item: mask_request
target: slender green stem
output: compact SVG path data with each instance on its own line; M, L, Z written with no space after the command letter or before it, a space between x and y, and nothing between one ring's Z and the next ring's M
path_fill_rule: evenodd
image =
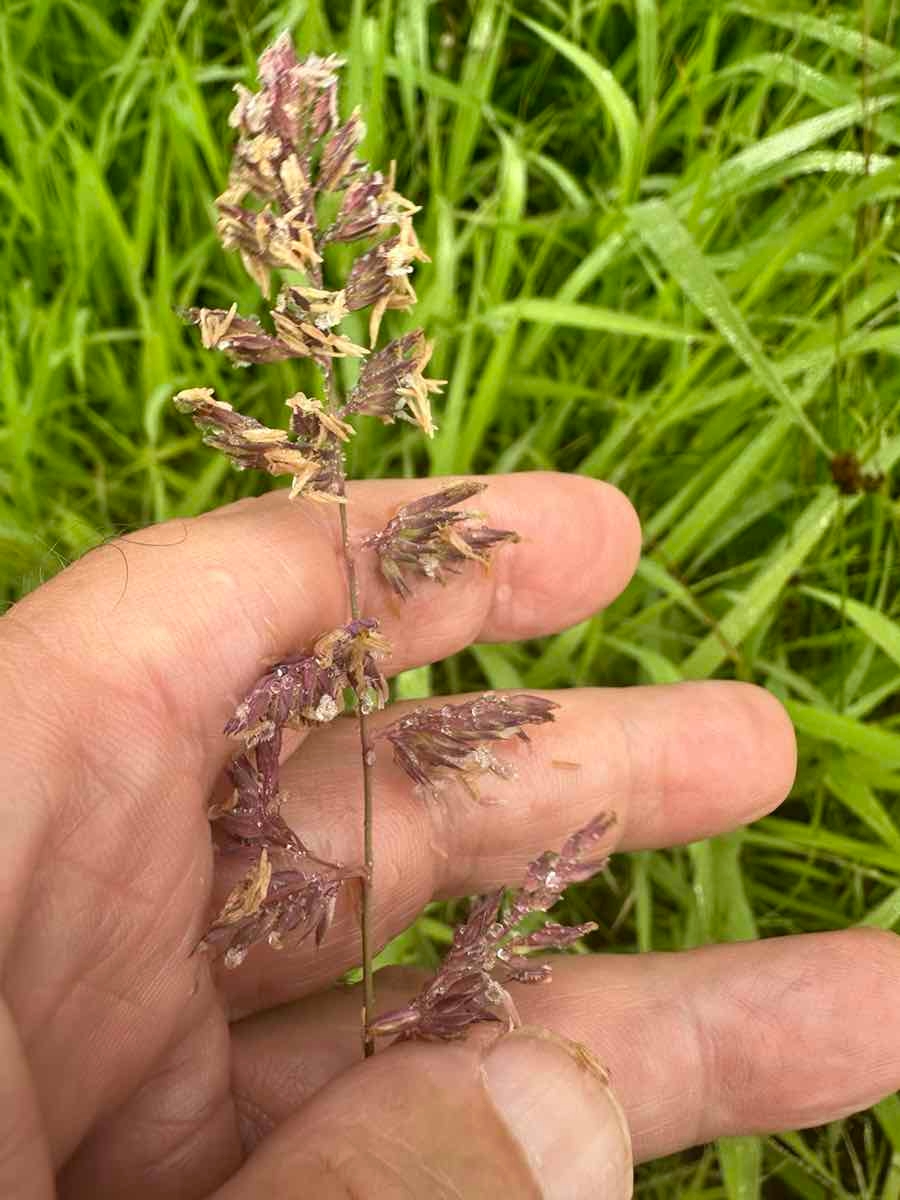
M368 1029L375 1016L375 1002L372 925L372 883L374 866L372 752L367 729L367 718L361 702L357 704L357 712L363 780L363 815L365 876L362 882L362 897L360 927L363 982L362 1038L364 1057L374 1055L374 1039L369 1036ZM347 502L339 505L341 540L347 578L351 619L356 620L360 618L359 588L357 571L350 541ZM333 367L326 372L327 391L331 409L338 410L337 388ZM346 496L346 464L344 460L342 487Z

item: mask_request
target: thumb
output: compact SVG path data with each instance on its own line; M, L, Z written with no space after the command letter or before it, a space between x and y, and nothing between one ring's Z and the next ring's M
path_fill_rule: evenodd
M584 1048L543 1030L526 1027L490 1043L479 1037L452 1045L404 1044L352 1067L302 1107L261 1145L215 1200L244 1200L261 1195L277 1195L280 1200L314 1196L319 1200L345 1200L350 1196L375 1200L400 1200L513 1196L528 1200L577 1200L601 1196L608 1200L627 1200L632 1194L631 1141L621 1108L609 1088L605 1072Z

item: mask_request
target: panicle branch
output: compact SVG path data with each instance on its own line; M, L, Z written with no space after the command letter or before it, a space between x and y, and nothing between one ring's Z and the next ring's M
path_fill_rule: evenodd
M228 766L227 772L232 788L227 800L209 808L208 816L232 843L282 849L307 856L307 849L299 837L286 823L280 813L281 799L279 788L279 758L281 739L280 734L237 755Z
M456 705L424 706L415 709L381 730L376 739L386 739L392 746L394 760L409 777L426 792L434 794L448 778L457 777L475 795L474 779L486 771L508 779L514 772L511 765L498 759L489 748L488 743L515 737L527 743L529 739L524 726L553 722L556 703L530 694L502 695L488 693Z
M382 350L372 355L363 366L356 385L351 391L344 409L345 414L361 413L376 416L388 425L399 419L418 425L430 438L435 432L430 406L430 396L440 391L445 381L426 378L423 373L432 353L432 347L420 328L389 342Z
M229 735L240 738L248 750L277 737L283 728L321 725L332 720L344 709L344 689L352 689L362 710L368 712L384 706L388 696L387 683L376 663L390 652L390 645L379 632L377 620L363 617L318 638L311 653L282 661L261 677L238 707L223 731Z
M504 543L516 542L520 539L514 531L493 529L485 525L482 514L472 510L459 510L452 507L486 490L487 484L470 481L454 484L440 491L400 507L392 519L380 532L365 539L362 545L377 552L382 573L396 594L403 599L408 598L412 590L406 576L417 575L444 583L446 572L456 573L466 561L475 561L487 568L492 550Z
M371 1035L408 1039L449 1040L460 1038L473 1023L506 1019L511 1026L520 1023L506 984L547 982L553 973L550 963L533 961L528 954L534 949L565 949L598 926L591 922L570 928L552 922L529 934L518 934L514 928L527 915L548 910L570 884L588 879L602 869L607 861L608 835L616 820L612 814L601 814L567 840L559 853L546 852L529 865L523 886L504 903L502 888L475 901L466 922L455 932L453 943L437 973L407 1006L379 1017L369 1027Z
M230 404L216 399L211 388L185 389L176 395L175 403L183 411L189 413L197 426L204 431L204 441L225 454L239 470L251 468L265 471L273 475L293 475L291 498L303 495L310 500L342 502L343 498L335 478L334 450L328 445L327 440L298 437L292 442L286 430L268 428L253 418L235 411ZM296 396L288 402L293 405L303 403Z
M201 943L201 948L224 952L224 965L231 970L240 965L253 945L265 940L272 949L282 949L290 936L292 944L298 944L312 935L317 945L321 944L332 922L340 887L349 879L362 877L361 868L348 868L314 859L293 858L284 867L274 867L264 845L232 892Z
M233 789L225 802L210 809L209 816L215 823L229 860L249 861L248 869L229 894L201 943L202 948L224 953L224 965L229 969L239 966L254 943L265 941L274 949L282 949L289 934L295 945L314 932L317 945L321 943L330 925L341 885L349 879L363 877L363 868L349 868L314 855L282 817L278 777L281 729L274 736L237 755L227 770Z

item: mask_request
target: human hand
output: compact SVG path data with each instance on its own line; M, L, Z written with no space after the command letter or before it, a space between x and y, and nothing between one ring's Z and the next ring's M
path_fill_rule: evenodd
M296 651L345 618L345 592L332 514L278 494L154 528L95 551L15 606L0 622L0 704L3 714L0 892L0 1194L19 1200L51 1196L56 1172L63 1197L169 1197L332 1196L628 1196L629 1144L606 1080L577 1042L607 1067L639 1161L722 1135L813 1125L868 1105L900 1084L899 947L894 936L859 930L697 950L678 955L592 956L556 960L553 985L516 993L528 1029L499 1040L489 1031L452 1045L403 1045L359 1063L359 998L330 984L359 958L357 920L346 895L324 946L254 951L239 971L219 974L193 950L208 921L214 867L206 811L233 747L217 732L265 663ZM718 682L667 687L566 691L555 725L534 730L531 748L517 754L518 780L497 785L496 804L424 804L385 755L377 765L375 916L379 944L407 925L428 900L517 880L526 861L605 809L615 809L620 850L673 845L726 831L766 813L785 796L794 774L793 736L780 705L759 688ZM616 490L576 477L542 474L493 479L484 501L492 524L518 529L523 540L499 555L490 576L471 571L445 588L424 588L400 610L373 573L362 580L366 603L394 645L392 672L443 658L474 641L534 637L573 624L615 597L634 569L640 539L633 511ZM354 863L361 859L357 760L352 723L339 721L309 736L282 772L286 816L322 856ZM358 533L379 528L397 505L434 486L425 481L357 485L352 503ZM415 986L402 971L378 975L379 1009L401 1005Z

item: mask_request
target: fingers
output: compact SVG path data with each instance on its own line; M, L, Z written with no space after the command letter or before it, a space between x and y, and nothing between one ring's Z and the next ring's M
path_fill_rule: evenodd
M626 1199L632 1195L630 1150L627 1129L601 1067L579 1048L542 1031L525 1029L497 1041L476 1037L454 1046L410 1045L354 1066L308 1103L258 1148L241 1172L217 1194L216 1200L237 1200L264 1195L340 1200L347 1196L467 1198L475 1200L506 1196L551 1200Z
M11 610L0 623L10 654L21 645L22 656L41 651L53 683L45 690L43 717L57 715L62 726L78 728L79 720L115 724L120 713L161 739L191 735L214 750L216 769L229 751L218 730L268 663L308 647L316 637L348 619L348 608L336 517L331 507L289 502L283 492L240 503L211 516L157 526L95 550ZM617 489L582 478L549 472L491 478L481 504L493 526L517 529L522 541L500 549L489 573L473 564L444 588L426 581L405 607L392 596L377 572L372 552L360 552L363 610L380 619L395 648L390 671L442 658L479 638L508 640L553 632L576 622L611 600L626 583L638 559L639 531L633 509ZM352 488L350 516L354 539L381 528L399 504L440 487L440 480L362 483Z
M491 748L516 773L510 781L488 773L475 780L481 802L472 799L461 783L448 779L434 798L423 796L392 760L389 743L376 740L375 783L387 820L415 824L409 835L419 850L438 837L447 838L446 853L433 859L438 891L451 895L515 880L509 871L561 840L604 808L614 810L618 822L617 849L632 850L674 845L714 835L758 818L782 801L793 783L796 757L793 728L782 705L765 690L727 680L622 689L585 688L539 694L557 704L553 722L528 728L529 744L512 738ZM284 814L299 830L327 831L329 846L350 853L358 835L350 815L356 808L359 768L353 749L358 735L353 722L338 722L314 736L283 768ZM373 736L415 706L400 703L370 719ZM466 699L462 696L430 700L434 708Z
M483 776L481 804L456 783L431 801L417 794L382 742L375 769L376 839L375 911L379 944L406 927L434 896L461 895L519 881L527 862L545 849L559 847L566 837L603 810L617 814L615 837L619 849L660 847L710 836L749 822L780 803L791 786L795 761L793 732L781 706L763 690L736 683L716 682L633 689L582 689L546 694L560 703L554 724L534 728L529 746L516 741L501 744L495 753L517 769L514 781ZM353 723L339 722L309 739L283 770L284 814L318 853L347 863L362 858L359 766ZM306 944L276 953L260 947L238 972L222 972L221 980L236 1013L286 1001L326 983L359 959L357 917L346 901L334 928L318 952ZM400 706L373 722L376 730L400 711Z
M771 1132L817 1125L862 1109L900 1088L900 1011L895 1000L900 967L900 937L872 930L855 930L635 957L604 955L557 959L550 985L514 988L514 1000L525 1022L546 1027L586 1046L603 1064L627 1116L637 1162L729 1135ZM359 999L354 989L319 996L234 1025L235 1090L256 1117L248 1132L279 1122L358 1055ZM403 1004L418 987L401 970L378 973L378 1007L382 1012ZM394 1048L382 1056L390 1065Z

